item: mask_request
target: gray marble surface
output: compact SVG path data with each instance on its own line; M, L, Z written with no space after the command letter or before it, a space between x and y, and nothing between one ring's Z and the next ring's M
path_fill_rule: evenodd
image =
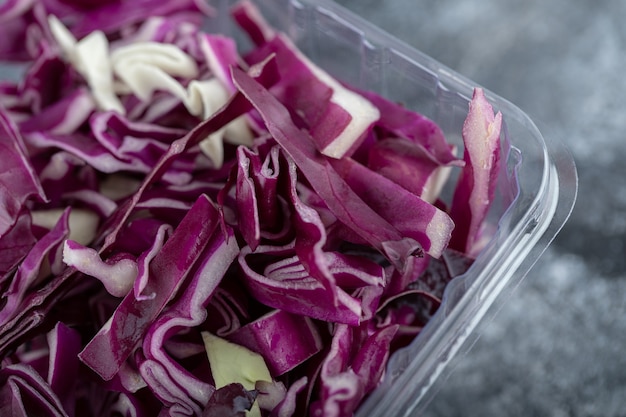
M428 408L427 416L608 416L626 416L626 162L626 81L623 74L626 67L626 2L621 0L336 0L341 4L394 35L519 106L535 120L545 135L553 135L565 142L576 160L580 182L578 200L570 220L555 241L494 318L479 328L480 337L469 354L458 358L449 377Z

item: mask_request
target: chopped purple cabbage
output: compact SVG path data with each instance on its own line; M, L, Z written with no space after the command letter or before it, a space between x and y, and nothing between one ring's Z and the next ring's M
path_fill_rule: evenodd
M488 237L483 229L499 175L501 114L494 114L481 89L475 90L463 130L464 154L460 159L435 122L384 97L343 84L310 61L289 38L269 25L251 0L242 0L231 9L231 17L254 44L244 52L230 36L205 32L201 24L217 12L201 0L154 1L7 0L0 7L0 61L26 64L21 81L0 81L0 415L245 416L350 416L384 377L388 356L411 342L439 307L446 284L469 268ZM262 370L240 368L236 375L213 373L205 340L207 333L262 363ZM440 191L453 170L461 171L449 209L440 200Z

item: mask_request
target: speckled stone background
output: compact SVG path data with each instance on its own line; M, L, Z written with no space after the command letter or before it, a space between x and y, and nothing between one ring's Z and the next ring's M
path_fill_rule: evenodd
M494 318L479 328L480 336L470 353L456 360L451 374L428 408L426 416L553 416L597 417L626 416L626 1L616 0L336 0L341 4L387 31L517 105L535 120L545 136L552 135L565 142L576 160L580 182L577 204L567 226Z

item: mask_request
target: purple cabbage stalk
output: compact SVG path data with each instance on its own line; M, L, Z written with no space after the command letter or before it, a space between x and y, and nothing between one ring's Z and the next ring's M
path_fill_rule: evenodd
M24 141L20 134L14 121L0 107L0 151L2 155L0 163L0 236L6 233L16 222L21 209L28 200L35 197L45 202L46 197L34 169L29 161Z
M377 384L384 370L384 364L388 358L390 343L398 329L398 325L393 325L380 329L362 341L358 337L358 332L346 325L336 325L329 352L322 365L320 373L321 391L320 400L311 404L311 415L315 416L336 417L353 415L359 403ZM350 355L354 350L356 354Z
M500 134L502 123L502 113L494 114L491 104L487 100L482 89L476 88L470 103L469 112L464 124L462 134L465 147L464 156L465 166L462 171L455 190L450 213L457 226L450 242L450 247L464 253L474 254L481 237L481 228L494 197L497 177L500 171Z
M57 250L69 236L69 217L70 209L68 208L63 213L54 227L34 244L17 269L7 289L4 293L2 297L4 304L0 312L0 322L5 322L10 319L13 318L29 289L35 286L45 273L45 267L47 263L49 255L54 255Z
M0 412L4 415L9 415L19 417L27 417L35 415L43 415L57 417L70 417L57 395L53 392L50 384L46 381L31 367L20 364L12 364L3 367L0 371Z
M182 330L191 329L203 323L208 318L206 306L224 277L228 269L237 256L238 250L232 230L226 236L216 229L206 247L184 291L175 303L156 319L147 330L142 346L145 359L140 366L140 372L154 392L167 406L176 407L190 399L197 402L188 401L188 407L198 412L200 405L207 403L213 389L210 385L200 380L173 360L167 353L166 344L169 338ZM163 375L157 382L145 375L155 375L154 367L162 368ZM175 398L176 386L183 386L184 396L173 401L168 399Z
M251 350L261 354L266 359L268 367L272 375L279 376L293 369L323 349L323 343L318 329L313 321L306 316L289 313L283 310L275 310L229 334L228 339Z
M149 278L144 291L148 293L154 293L156 297L145 300L137 300L132 292L126 295L110 319L91 340L79 354L80 359L106 380L111 379L118 371L121 365L131 353L136 344L141 340L152 322L175 295L193 266L201 255L211 236L216 230L218 223L217 211L206 196L201 196L185 216L172 235L149 265Z

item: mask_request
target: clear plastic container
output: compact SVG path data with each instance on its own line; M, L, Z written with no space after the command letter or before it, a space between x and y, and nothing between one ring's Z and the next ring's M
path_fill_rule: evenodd
M496 313L498 304L508 297L554 238L569 216L576 197L577 179L573 158L560 142L543 136L524 112L501 97L486 91L487 97L496 110L502 112L505 125L502 136L507 163L503 167L496 203L490 213L489 219L494 235L468 272L452 281L446 291L441 308L411 345L392 355L382 383L359 408L357 417L385 417L417 415L427 404L449 371L449 365L453 358L467 351L475 339L475 327ZM475 83L365 21L330 0L253 0L272 25L288 34L308 57L337 78L356 87L377 92L429 117L439 124L450 142L462 146L461 129ZM232 21L224 17L235 0L214 0L212 4L221 18L208 22L209 30L229 34L245 44L245 37L236 30ZM21 74L22 67L5 65L0 69L4 78L13 78Z
M505 161L496 200L489 216L493 236L467 273L449 283L440 309L411 345L395 353L391 358L382 383L359 408L356 417L387 417L420 415L449 372L452 359L467 352L476 338L475 327L496 313L499 305L511 294L556 235L569 216L576 197L577 177L572 157L562 144L552 138L544 138L535 125L524 112L503 98L486 91L487 97L496 110L502 112L505 125L502 136ZM462 146L461 130L475 83L367 22L330 0L253 0L274 27L287 33L307 56L340 80L359 88L377 92L433 119L442 128L449 142ZM214 0L212 4L221 18L210 21L207 30L234 35L245 47L246 39L225 16L235 0ZM17 78L23 71L22 65L4 65L0 68L3 78ZM444 196L452 191L444 188Z
M526 114L504 99L486 91L487 97L496 111L501 111L505 122L502 137L507 162L504 166L496 201L489 217L494 235L468 272L449 283L441 308L411 345L392 356L383 382L368 398L358 411L357 416L380 417L417 415L425 407L446 375L452 358L467 351L475 339L475 327L496 312L498 303L510 295L555 236L568 218L576 198L577 178L573 159L561 143L544 138ZM379 29L331 1L319 0L255 0L266 19L275 27L287 33L310 58L338 79L362 89L372 90L422 113L437 122L451 142L462 146L461 129L475 83ZM209 30L227 33L245 43L243 36L235 32L231 20L222 18L211 23ZM219 16L226 16L233 1L225 0L214 3Z

